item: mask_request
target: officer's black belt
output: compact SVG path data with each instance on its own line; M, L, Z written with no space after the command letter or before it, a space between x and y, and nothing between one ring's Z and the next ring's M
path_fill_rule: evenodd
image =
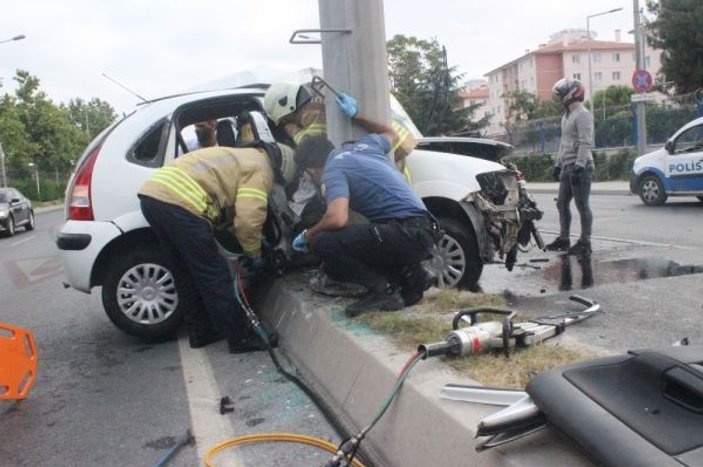
M397 223L410 228L433 228L434 221L425 216L417 216L401 219L394 220Z

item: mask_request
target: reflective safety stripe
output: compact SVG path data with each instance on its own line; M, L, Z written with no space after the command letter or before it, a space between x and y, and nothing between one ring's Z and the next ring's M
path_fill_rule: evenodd
M408 166L407 163L406 163L403 169L403 174L406 179L409 183L411 186L412 184L412 177Z
M303 138L310 136L326 136L326 125L317 123L316 124L312 124L304 128L295 134L293 138L296 144L300 144Z
M260 249L261 242L262 241L258 240L257 241L253 241L249 243L243 244L241 244L242 248L245 252L249 252L256 251Z
M253 198L258 199L264 202L264 203L268 203L268 196L266 192L262 190L257 189L248 187L242 187L237 190L237 198Z
M215 220L219 215L218 209L212 201L208 193L189 175L185 171L178 167L164 167L152 176L150 180L164 185L197 211L210 219Z
M397 122L393 120L392 127L398 135L398 139L392 149L395 152L400 146L407 138L409 134L408 130Z

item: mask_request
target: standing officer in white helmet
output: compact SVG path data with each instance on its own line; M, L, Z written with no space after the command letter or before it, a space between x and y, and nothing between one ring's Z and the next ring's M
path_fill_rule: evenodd
M565 112L562 118L561 127L562 135L553 173L554 180L559 182L559 191L557 201L560 224L560 235L544 248L550 251L567 251L569 255L586 255L591 253L591 238L593 217L589 202L592 181L594 177L594 162L592 153L593 143L593 117L583 105L585 88L579 80L564 77L553 85L553 93L565 107ZM570 231L571 217L570 204L573 197L580 217L581 233L576 245L570 246Z

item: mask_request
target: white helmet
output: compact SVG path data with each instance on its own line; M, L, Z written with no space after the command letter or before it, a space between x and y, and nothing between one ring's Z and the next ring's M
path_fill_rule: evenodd
M276 125L279 125L282 120L294 112L311 99L310 92L302 85L295 84L290 82L280 82L270 86L264 96L264 108L269 117L273 120Z
M561 103L566 106L575 101L583 101L585 96L585 89L580 80L565 77L555 83L552 90L554 95L557 96Z

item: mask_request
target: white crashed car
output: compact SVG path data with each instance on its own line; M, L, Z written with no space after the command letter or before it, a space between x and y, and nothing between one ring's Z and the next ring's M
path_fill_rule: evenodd
M158 340L174 334L183 316L177 283L170 261L160 251L155 237L141 213L136 195L143 182L158 168L186 151L185 136L195 122L212 119L231 125L219 132L230 141L220 141L221 145L236 144L237 124L243 114L262 110L262 99L267 86L250 86L236 89L191 93L157 99L140 105L137 110L105 130L90 143L80 158L66 191L66 219L56 239L64 271L66 285L86 293L101 285L103 306L112 322L124 332L149 340ZM441 285L473 288L477 286L485 263L503 261L509 268L514 264L518 240L524 244L530 241L529 221L542 215L525 196L516 173L497 163L465 156L416 150L407 159L414 187L440 222L445 234L430 264L439 273ZM283 207L287 204L283 189L278 189L272 197L271 214L265 230L268 243L274 247L276 261L283 268L288 257L295 216ZM237 260L238 248L231 236L221 236L222 253L232 262Z

